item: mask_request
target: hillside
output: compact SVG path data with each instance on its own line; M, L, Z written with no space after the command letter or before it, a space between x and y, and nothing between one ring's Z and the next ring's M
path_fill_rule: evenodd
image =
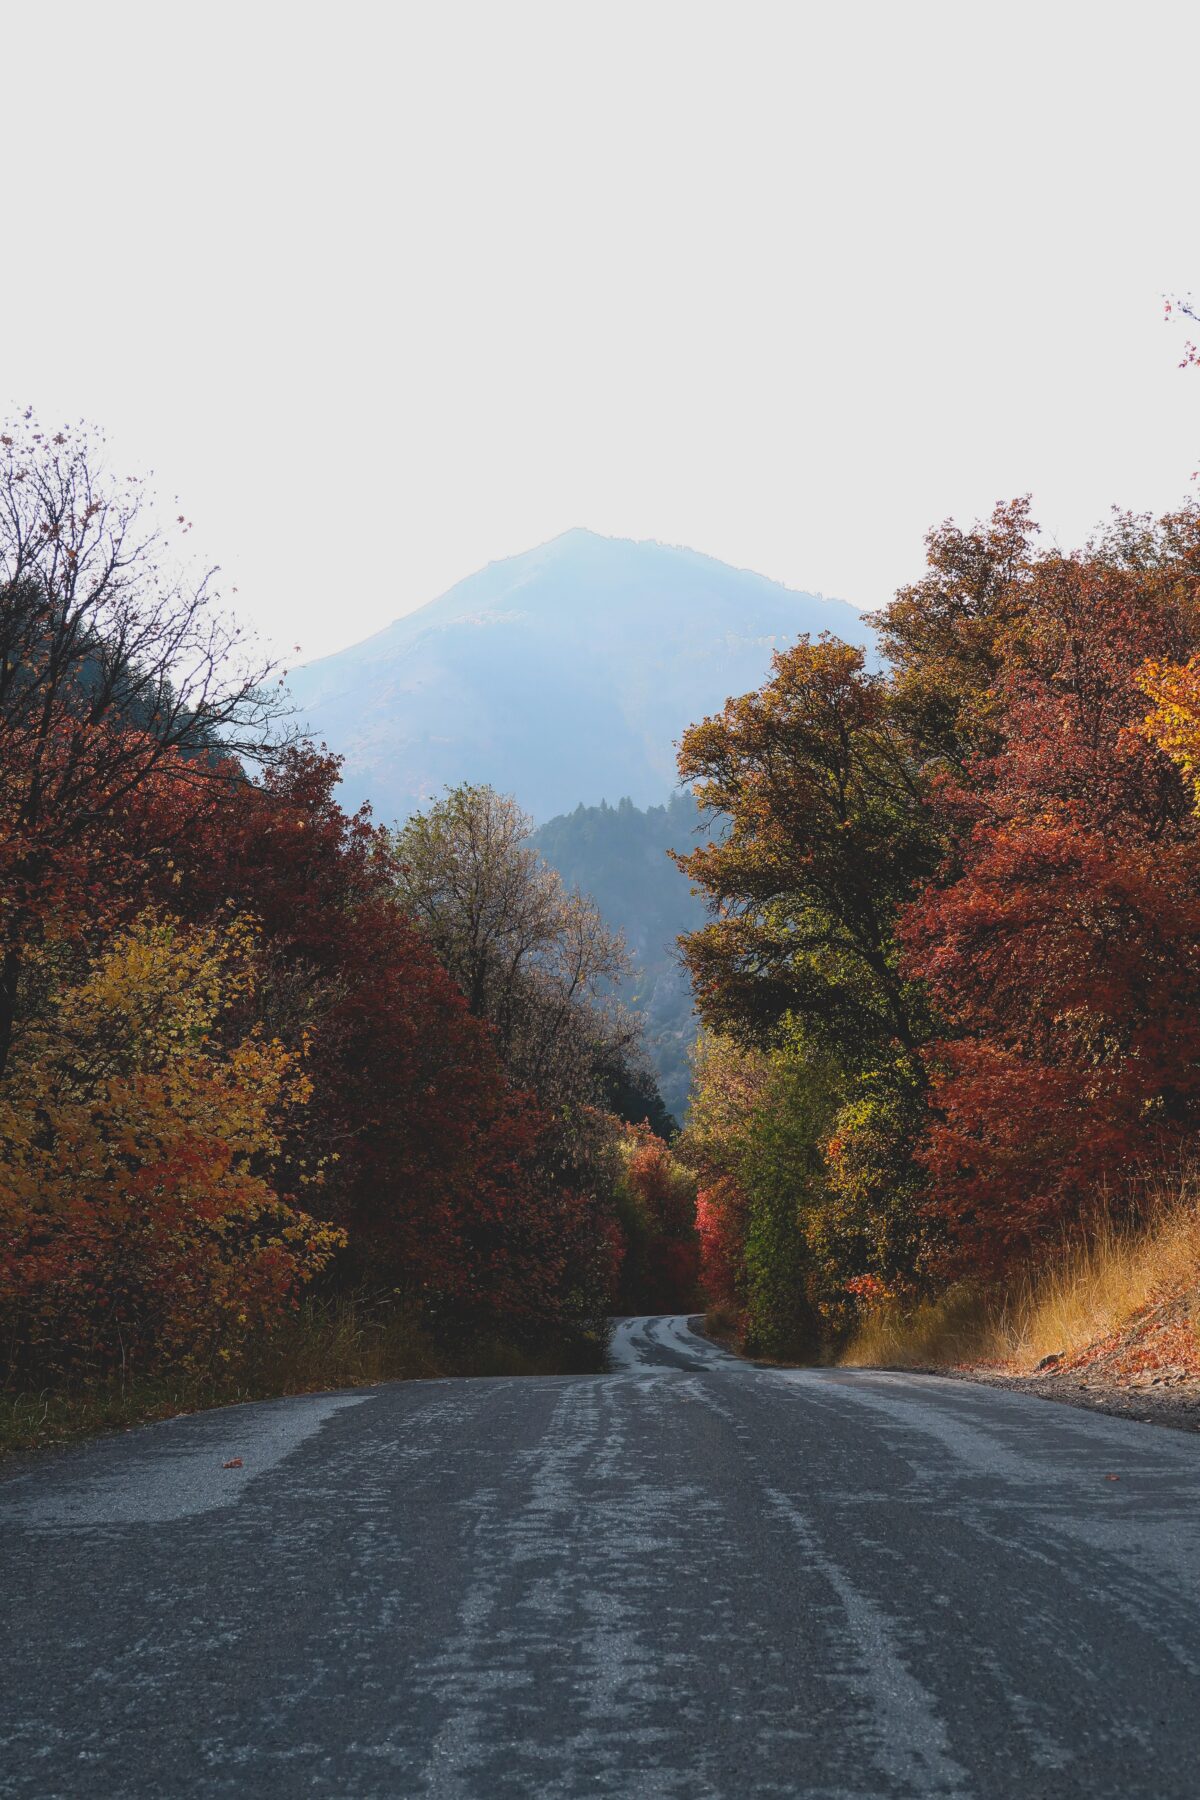
M532 841L567 882L591 894L609 922L623 930L636 970L625 999L645 1015L648 1047L666 1106L682 1123L689 1082L687 1053L695 1032L690 986L677 957L676 938L704 921L704 907L667 854L669 849L689 850L703 827L691 796L676 793L667 804L640 810L626 797L616 806L579 807L544 824Z
M1126 1416L1200 1429L1200 1195L1194 1166L1187 1160L1170 1177L1159 1172L1148 1181L1142 1213L1123 1220L1096 1214L1090 1228L1057 1254L1046 1255L1018 1286L992 1295L958 1289L918 1307L879 1306L869 1315L841 1355L845 1365L931 1369Z
M295 670L289 681L301 723L345 757L343 799L350 807L368 799L383 822L403 817L447 786L469 779L513 794L538 821L624 794L640 807L660 802L675 787L674 744L688 724L763 681L773 648L825 629L857 643L870 643L871 630L848 603L801 592L689 550L572 530L535 550L488 566L364 642Z

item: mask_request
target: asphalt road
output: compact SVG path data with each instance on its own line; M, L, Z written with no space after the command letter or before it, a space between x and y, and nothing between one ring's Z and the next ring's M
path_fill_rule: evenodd
M610 1376L425 1382L235 1408L158 1425L29 1463L0 1483L0 1794L18 1796L429 1796L452 1800L599 1795L742 1799L748 1796L1197 1796L1200 1792L1200 1438L938 1378L851 1372L754 1370L723 1355L671 1319L621 1323Z

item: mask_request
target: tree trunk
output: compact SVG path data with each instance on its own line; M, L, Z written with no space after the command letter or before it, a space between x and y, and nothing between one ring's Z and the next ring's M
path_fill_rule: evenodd
M20 967L20 951L12 946L5 954L0 965L0 1080L4 1076L11 1048L16 1015L18 982Z

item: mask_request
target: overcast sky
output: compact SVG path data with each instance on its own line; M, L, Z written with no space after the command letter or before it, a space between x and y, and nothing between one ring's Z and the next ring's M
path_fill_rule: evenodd
M1161 323L1163 293L1200 286L1195 137L1200 8L1193 4L863 4L589 0L306 4L0 0L5 77L5 269L0 284L0 396L6 410L32 402L46 423L85 417L106 427L119 469L152 469L164 498L178 494L246 616L278 647L300 643L305 659L361 638L491 559L523 550L571 526L685 544L786 581L873 606L919 570L924 529L1031 488L1044 527L1073 542L1114 502L1159 510L1181 501L1200 462L1200 374L1177 369L1184 334Z

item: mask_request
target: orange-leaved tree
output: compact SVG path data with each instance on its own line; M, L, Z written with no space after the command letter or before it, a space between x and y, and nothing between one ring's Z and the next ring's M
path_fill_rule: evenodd
M100 1374L163 1363L194 1368L233 1356L252 1330L273 1324L344 1241L341 1233L311 1217L274 1179L285 1117L306 1102L310 1086L299 1055L240 1021L257 982L257 931L245 917L190 928L164 912L148 911L78 972L47 970L41 1013L19 1039L0 1098L0 1312L10 1359L23 1374Z

